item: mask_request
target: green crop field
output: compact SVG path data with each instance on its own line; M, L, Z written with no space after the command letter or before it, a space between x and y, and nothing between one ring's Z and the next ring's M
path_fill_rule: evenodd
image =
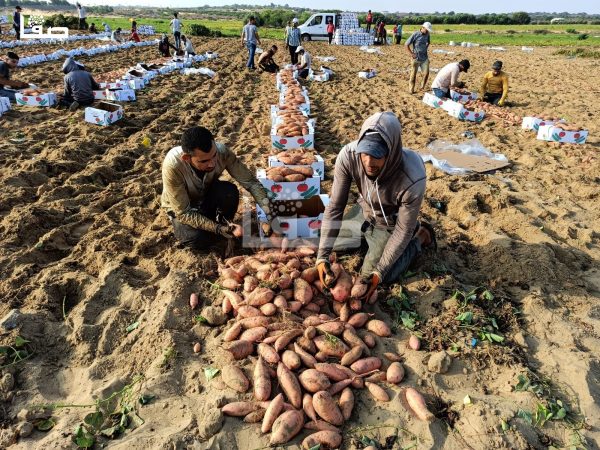
M434 24L434 32L432 36L432 44L446 44L450 41L460 42L465 41L494 46L600 46L600 25L587 25L583 24L573 25L563 24L555 25L455 25ZM240 35L243 24L242 20L228 19L187 19L183 19L185 34L185 25L193 24L201 24L212 30L220 31L224 36L236 37ZM126 18L104 17L88 17L88 23L95 22L98 27L103 20L114 28L118 26L128 30L131 22ZM137 23L142 24L153 25L158 33L170 33L168 19L148 19L140 18ZM262 38L282 39L284 33L283 29L261 27L258 32ZM419 26L404 26L403 32L404 40ZM387 26L389 34L393 26Z

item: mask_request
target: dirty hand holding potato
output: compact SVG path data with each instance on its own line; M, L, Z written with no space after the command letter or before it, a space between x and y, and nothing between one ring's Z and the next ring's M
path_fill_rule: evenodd
M381 275L376 272L372 272L368 277L364 278L362 282L368 285L369 286L367 291L363 299L369 299L374 292L377 288L381 281Z
M331 287L336 280L336 274L332 271L330 263L327 261L319 261L316 266L319 276L319 278L323 286L327 287Z

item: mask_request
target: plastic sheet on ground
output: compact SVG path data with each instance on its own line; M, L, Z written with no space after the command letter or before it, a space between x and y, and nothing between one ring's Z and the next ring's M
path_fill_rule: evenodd
M316 56L315 58L323 62L332 62L336 60L336 58L332 56Z
M508 158L502 154L496 154L489 151L476 137L457 144L452 142L441 140L437 140L432 142L428 145L426 150L421 150L417 151L424 162L430 162L438 169L452 175L463 175L478 171L471 168L454 165L449 162L445 156L450 152L455 152L464 155L478 156L482 157L482 161L488 160L495 163L494 166L504 166L509 164ZM480 170L483 172L487 170Z
M200 69L192 68L186 68L181 71L182 74L187 75L197 75L199 74L209 76L207 77L213 78L216 74L217 73L207 68L198 68Z
M441 49L435 49L431 51L433 52L431 53L440 54L455 54L455 52L453 51L448 51Z
M371 47L365 45L360 47L359 50L369 53L384 55L383 54L379 48Z

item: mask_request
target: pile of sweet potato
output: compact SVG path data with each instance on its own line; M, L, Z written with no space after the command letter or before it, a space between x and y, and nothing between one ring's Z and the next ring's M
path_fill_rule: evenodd
M291 83L295 83L296 81L293 76L293 69L289 68L290 69L286 68L279 71L279 75L281 83L287 85Z
M560 122L552 124L554 127L559 128L565 131L571 131L575 132L584 130L584 128L574 125L569 125L565 123L561 122Z
M316 162L315 152L314 151L299 149L294 149L280 152L275 155L278 161L284 164L289 165L310 165Z
M277 135L284 137L291 137L304 136L309 134L308 119L300 110L296 109L278 110L277 116L279 119L275 126Z
M235 361L251 358L255 363L251 377L233 363L222 368L223 380L226 385L243 395L252 387L254 398L230 403L222 407L223 414L244 418L244 422L261 423L261 433L270 433L271 446L287 443L304 428L314 432L304 439L301 447L307 449L319 444L324 448L338 448L342 441L341 428L350 417L354 406L354 389L366 388L375 400L385 402L391 400L383 384L399 384L405 374L399 356L393 353L384 353L385 361L373 353L377 337L391 337L391 330L386 323L361 310L363 305L358 297L366 295L367 286L359 283L337 263L332 263L332 270L339 276L332 290L324 289L318 278L313 249L302 247L293 252L271 251L259 252L251 256L239 256L228 259L220 269L219 285L228 288L221 291L223 312L232 317L222 335L223 347ZM414 389L406 388L401 395L415 416L423 420L432 421L434 417L428 410L423 397ZM367 302L378 300L375 293Z
M283 92L284 101L280 104L279 108L280 110L293 109L298 109L299 106L307 102L303 91L300 85L296 82L287 84Z
M278 182L301 182L313 176L313 169L310 167L297 167L293 168L280 166L281 167L269 167L266 171L267 178L273 181Z
M473 109L478 110L483 110L487 116L488 116L503 120L508 123L514 125L520 125L522 121L522 117L514 113L510 112L510 110L506 108L501 107L479 100L473 100L465 103L465 108Z

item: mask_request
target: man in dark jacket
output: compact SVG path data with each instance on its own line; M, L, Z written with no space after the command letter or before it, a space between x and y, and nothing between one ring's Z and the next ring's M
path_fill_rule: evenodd
M10 79L10 71L15 69L17 67L19 60L19 56L13 52L8 52L4 60L0 60L0 96L8 97L10 101L14 103L16 90L29 87L29 83ZM6 86L10 89L5 89Z
M344 243L338 237L343 238L344 232L349 231L365 239L368 246L361 271L363 282L369 284L367 299L381 282L392 283L397 281L424 247L436 242L430 224L419 224L417 220L425 192L426 174L423 162L416 153L402 148L400 122L393 112L375 113L364 122L357 140L346 145L337 156L330 202L325 210L317 259L317 267L321 281L327 286L332 284L335 278L329 264L330 253L334 250L344 248ZM358 205L352 208L343 220L344 209L347 204L352 182L356 183L359 193Z
M76 62L73 58L69 57L64 62L62 69L65 74L64 81L64 95L60 102L62 105L69 106L69 110L74 111L81 105L86 106L92 104L94 100L94 96L93 91L100 89L99 84L95 81L90 73L86 71L81 63Z
M20 40L20 30L21 22L23 19L21 13L22 9L21 7L17 5L13 14L13 28L16 34L16 40Z

